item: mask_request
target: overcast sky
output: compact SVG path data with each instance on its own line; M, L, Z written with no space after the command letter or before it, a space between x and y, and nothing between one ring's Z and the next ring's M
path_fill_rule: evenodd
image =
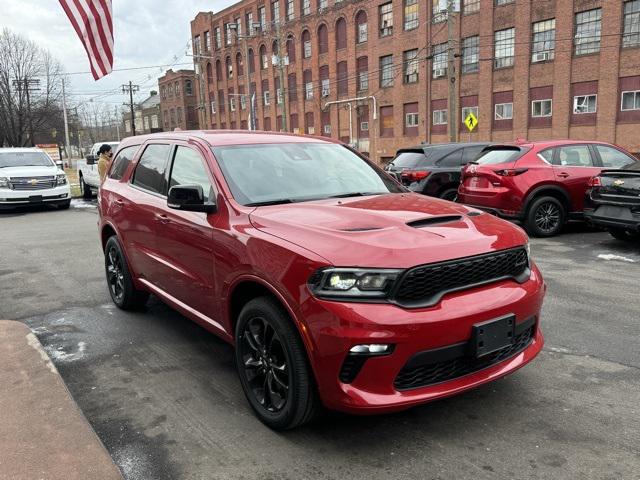
M154 65L191 62L191 57L185 56L190 35L190 22L199 11L218 11L236 2L231 0L113 0L115 52L113 69ZM63 65L66 72L89 72L88 59L80 41L57 0L0 0L0 29L6 27L29 38L50 51ZM120 85L131 80L140 85L141 92L138 99L142 100L150 90L157 89L157 78L168 67L113 73L96 82L90 74L69 76L71 83L70 93L73 103L91 98L87 93L101 94L115 89L119 90ZM122 94L113 94L97 100L118 106L125 100ZM174 68L190 68L188 64Z

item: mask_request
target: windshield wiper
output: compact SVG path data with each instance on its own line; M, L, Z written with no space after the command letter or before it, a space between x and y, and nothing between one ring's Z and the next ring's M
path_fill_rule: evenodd
M296 201L292 199L277 199L273 200L258 202L248 203L244 205L253 207L264 206L272 205L285 204L293 203Z
M332 195L325 198L339 198L356 197L365 196L382 195L386 193L391 193L389 192L348 192L350 193L346 193L334 195Z

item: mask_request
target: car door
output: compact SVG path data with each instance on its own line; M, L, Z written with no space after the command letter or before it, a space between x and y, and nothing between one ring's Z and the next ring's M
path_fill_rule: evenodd
M561 146L555 148L553 160L553 168L556 181L563 187L570 197L573 212L582 212L584 207L584 198L589 179L599 173L601 169L594 160L594 156L590 147L588 144L570 144Z
M158 286L176 299L210 318L214 318L213 307L214 257L212 243L214 222L217 214L183 211L169 208L165 203L157 221L157 252L160 258L159 267ZM190 145L178 143L172 151L168 179L168 189L177 185L202 185L205 201L215 201L216 196L213 179L205 160L199 151Z
M128 187L127 197L121 199L121 217L125 220L118 225L124 241L129 261L137 276L157 286L161 273L160 258L157 252L158 245L157 238L157 226L162 214L166 207L166 171L171 145L166 142L153 142L146 145L137 163Z

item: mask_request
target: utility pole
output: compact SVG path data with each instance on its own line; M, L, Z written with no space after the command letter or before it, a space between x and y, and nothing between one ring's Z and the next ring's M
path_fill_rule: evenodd
M134 136L136 135L135 120L134 112L133 93L139 91L139 85L133 85L131 81L127 84L122 85L122 90L123 94L128 93L130 100L128 104L130 109L131 121L132 135Z
M21 98L23 87L26 100L27 112L27 118L29 134L29 140L32 146L34 146L34 135L31 108L30 93L33 91L38 91L40 80L38 79L31 79L26 76L23 78L17 78L13 80L13 86L18 89L19 95Z
M65 135L65 152L67 159L68 166L71 168L71 160L70 139L69 134L68 119L66 102L65 79L63 76L62 81L62 97L63 115Z
M456 80L455 62L454 39L454 19L453 15L455 10L454 0L447 0L447 17L448 39L448 64L447 68L448 86L448 123L450 142L457 142L457 103Z
M287 105L285 92L284 63L284 56L282 50L282 30L280 26L280 18L276 18L275 20L277 43L277 57L279 73L279 79L281 95L281 101L280 103L282 116L281 117L281 130L285 132L287 131L287 119L288 115L287 110ZM286 54L286 47L285 52Z

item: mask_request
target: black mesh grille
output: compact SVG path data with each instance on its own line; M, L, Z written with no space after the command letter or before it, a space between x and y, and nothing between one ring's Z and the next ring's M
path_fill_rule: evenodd
M411 368L404 367L397 376L394 385L397 390L405 390L418 388L457 378L481 370L515 355L526 348L532 342L535 326L531 326L516 336L513 344L479 359L466 356L462 356L449 360Z
M527 254L525 248L519 248L451 261L425 265L412 268L401 278L400 283L394 295L395 301L401 305L412 306L429 305L437 302L444 293L470 287L476 285L510 277L515 278L523 274L528 268Z

